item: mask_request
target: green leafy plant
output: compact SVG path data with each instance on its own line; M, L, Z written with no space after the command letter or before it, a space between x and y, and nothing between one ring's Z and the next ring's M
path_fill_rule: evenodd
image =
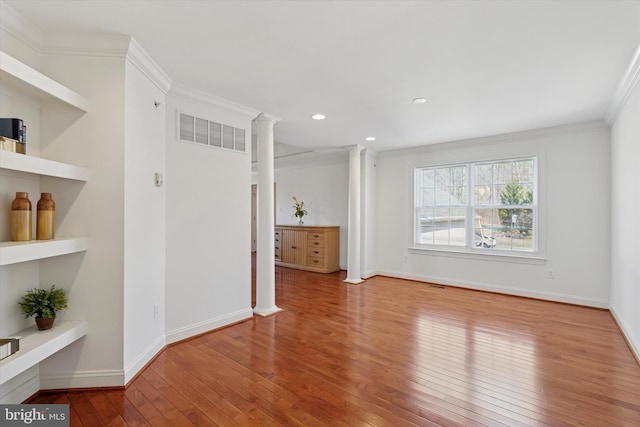
M52 285L50 289L34 288L28 291L23 295L18 304L19 304L26 318L30 317L34 315L38 318L52 318L56 316L56 311L67 308L68 301L64 289L59 289Z
M514 182L513 182L506 185L506 186L500 195L501 203L504 205L525 205L533 203L533 195L532 191L525 191L522 185ZM519 233L527 234L527 230L531 230L533 226L533 217L531 209L511 209L501 208L499 211L499 215L502 225L508 228L511 226L512 216L517 215L520 227Z
M292 206L294 209L294 216L298 218L298 221L301 226L303 223L303 219L304 215L308 215L307 211L304 207L304 202L302 201L298 201L295 195L291 198L294 200L294 205Z

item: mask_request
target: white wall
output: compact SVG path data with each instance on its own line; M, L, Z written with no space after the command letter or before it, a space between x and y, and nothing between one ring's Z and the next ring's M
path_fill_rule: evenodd
M90 112L80 116L69 126L72 117L61 116L55 113L43 115L43 140L50 142L40 148L45 157L87 167L91 173L87 183L59 183L54 179L47 180L56 201L57 235L88 236L90 249L85 253L66 255L62 264L57 258L40 260L42 284L55 283L69 290L69 308L64 315L65 320L87 320L89 325L87 336L52 356L40 364L42 388L54 388L123 385L123 307L125 180L124 148L125 134L125 47L121 46L123 54L109 57L87 51L76 55L51 55L43 58L44 72L86 97L90 103Z
M331 226L340 226L340 268L346 268L347 260L348 201L348 155L346 151L338 159L332 157L333 161L329 163L322 162L306 164L299 166L276 169L274 174L276 185L276 224L283 225L294 225L298 223L294 213L292 196L296 196L298 200L304 202L309 215L304 217L304 225Z
M251 298L251 166L250 149L251 121L254 116L208 102L205 95L181 91L172 88L167 97L166 159L167 225L166 298L165 319L168 343L172 342L244 319L252 317ZM246 130L246 153L217 148L195 143L178 142L176 136L176 110Z
M165 345L164 314L165 279L166 205L165 186L156 186L154 173L165 174L165 139L165 92L139 68L140 57L154 65L134 41L132 47L134 57L127 61L125 81L125 169L124 280L124 367L126 384ZM154 305L158 307L157 317Z
M378 193L377 260L378 272L382 274L540 298L601 307L609 307L609 238L610 222L609 199L610 165L609 129L600 122L580 125L422 147L418 149L379 153L378 162ZM413 168L419 166L527 155L539 155L540 245L542 260L516 262L512 259L475 256L452 256L442 253L411 250L413 228ZM556 279L547 279L547 269L555 269Z
M611 168L612 173L611 192L612 225L611 234L611 310L633 348L638 359L640 359L640 229L638 220L640 211L640 171L639 167L640 153L640 86L636 78L634 89L630 89L631 93L612 128L612 145Z

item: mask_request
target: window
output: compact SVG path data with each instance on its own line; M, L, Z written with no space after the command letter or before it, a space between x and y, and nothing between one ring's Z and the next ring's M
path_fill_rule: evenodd
M455 165L417 168L415 172L415 247L438 248L464 251L471 250L511 252L536 252L536 199L536 157L490 161Z

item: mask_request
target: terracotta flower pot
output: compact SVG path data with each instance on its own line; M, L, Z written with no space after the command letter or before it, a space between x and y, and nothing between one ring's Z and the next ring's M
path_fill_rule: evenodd
M55 317L49 318L42 318L36 317L35 319L38 330L46 330L51 329L55 320Z

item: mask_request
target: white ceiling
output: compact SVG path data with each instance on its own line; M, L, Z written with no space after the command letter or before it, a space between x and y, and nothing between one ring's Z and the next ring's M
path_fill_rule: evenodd
M602 119L613 94L640 41L640 1L268 1L144 1L134 0L100 1L15 0L5 2L46 32L111 32L132 35L176 82L282 118L276 126L276 141L310 150L358 144L381 151L390 149L435 143L598 119ZM320 111L328 119L316 122L309 117ZM422 106L411 103L414 97L428 98ZM377 136L376 142L365 142L367 136Z

